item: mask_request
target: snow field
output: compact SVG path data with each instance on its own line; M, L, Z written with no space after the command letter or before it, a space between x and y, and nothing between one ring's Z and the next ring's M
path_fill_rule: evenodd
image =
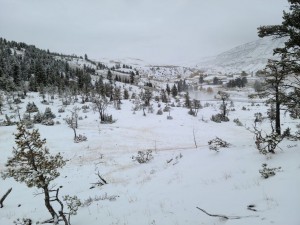
M217 113L219 109L216 101L209 102L215 106L200 109L197 117L188 116L188 109L173 107L171 113L173 120L167 120L168 113L156 115L158 103L154 103L154 114L148 113L145 118L141 110L133 114L132 108L133 104L128 100L122 100L121 110L117 111L111 107L107 110L117 121L113 124L100 124L98 114L89 109L89 113L78 112L84 119L79 121L78 134L84 134L89 140L77 144L73 142L73 131L62 121L70 112L74 105L67 106L65 113L57 113L62 101L55 99L53 105L46 106L39 103L42 99L35 94L29 93L32 97L23 101L21 113L25 110L28 101L35 103L42 113L49 106L57 117L53 120L62 124L52 126L34 125L39 129L42 138L46 138L51 153L61 152L65 159L69 160L61 172L61 176L52 183L62 185L61 194L77 195L85 204L71 220L72 225L125 224L131 225L216 224L224 224L224 221L216 217L211 217L196 209L197 206L213 214L223 214L229 216L251 216L235 220L227 220L225 224L250 224L283 224L300 225L300 193L300 156L298 142L284 141L275 155L267 156L260 155L255 147L254 136L247 128L251 129L255 112L265 113L267 108L263 104L251 106L248 102L234 102L235 111L229 113L230 122L218 124L209 120L212 115ZM42 221L50 217L43 203L43 195L36 195L39 191L34 188L28 189L25 184L20 184L11 179L0 180L0 196L9 188L13 186L13 190L4 203L4 208L0 209L0 225L11 225L16 218L29 217L35 221ZM13 133L17 131L15 126L0 128L0 166L1 172L5 167L5 163L15 145ZM207 142L217 136L232 144L229 148L217 152L209 150ZM132 161L132 155L151 148L154 159L145 165ZM263 179L258 172L262 163L266 163L271 167L282 167L282 171L267 179ZM109 184L89 189L98 180L97 171ZM283 129L289 127L294 128L299 121L294 121L285 116ZM245 126L238 126L232 121L237 117ZM252 203L257 211L251 211L246 208ZM193 130L198 147L195 149ZM11 114L6 107L4 114ZM244 105L248 110L241 110Z

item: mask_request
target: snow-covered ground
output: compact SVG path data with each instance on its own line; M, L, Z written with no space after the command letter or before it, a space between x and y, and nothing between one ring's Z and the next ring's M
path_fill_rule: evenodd
M58 186L62 184L61 194L77 195L84 204L71 220L72 225L102 225L184 225L215 224L240 225L266 224L282 225L300 225L300 158L299 143L284 140L275 154L266 156L259 154L255 147L254 136L251 132L255 112L266 112L265 104L253 105L242 95L236 97L241 101L234 102L235 111L229 113L230 122L218 124L210 121L210 116L219 112L219 103L215 101L207 101L211 105L200 110L197 117L189 116L187 108L173 107L171 113L173 120L167 120L168 113L156 115L158 104L154 103L154 114L147 113L146 118L140 110L134 114L132 110L133 104L130 100L122 100L122 110L115 110L112 106L107 110L117 121L112 124L99 124L99 115L90 109L88 113L78 112L83 119L79 121L78 133L86 136L88 141L80 143L73 143L73 132L63 121L75 105L69 105L64 113L57 113L62 102L57 98L49 105L57 117L53 120L62 123L51 126L35 125L39 130L42 137L47 139L47 146L53 154L60 152L64 158L69 160L61 172L61 176L53 182ZM40 192L35 188L30 188L11 179L0 179L0 197L4 194L8 188L14 187L4 203L4 208L0 209L0 225L11 225L16 218L32 218L34 222L47 220L51 217L43 203L43 195L35 195ZM3 171L8 157L12 155L16 126L0 127L0 170ZM217 136L230 143L231 147L222 149L218 152L209 150L208 141ZM262 163L267 163L269 167L279 167L283 168L274 176L264 180L259 173ZM153 150L153 159L145 164L140 164L131 158L137 155L137 151ZM42 98L30 92L31 97L25 99L21 106L21 114L25 109L28 101L35 103L42 113L47 106L40 103ZM195 207L201 208L212 214L223 214L227 216L238 216L242 218L225 220L207 215ZM290 126L294 132L299 121L291 120L287 116L283 118L283 130ZM98 181L98 171L108 184L90 189L93 183ZM245 126L238 126L232 121L237 117ZM13 114L6 106L1 119L7 114ZM255 212L248 209L248 205L254 205ZM207 102L201 101L202 106ZM197 146L195 147L194 134ZM242 110L243 105L247 110Z

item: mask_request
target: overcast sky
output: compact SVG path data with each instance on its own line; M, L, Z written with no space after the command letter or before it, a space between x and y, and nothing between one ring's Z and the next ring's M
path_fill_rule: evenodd
M0 0L0 36L9 40L22 41L50 51L81 55L86 54L91 58L98 59L105 57L114 59L127 57L140 58L148 62L163 63L172 63L185 62L199 59L204 56L214 55L241 44L257 40L257 27L261 25L274 24L281 24L282 10L288 10L288 4L286 0Z

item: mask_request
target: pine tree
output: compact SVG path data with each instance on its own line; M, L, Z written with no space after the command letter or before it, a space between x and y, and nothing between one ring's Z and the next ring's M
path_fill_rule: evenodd
M124 90L124 94L123 92L124 98L125 99L129 99L129 93L127 89L125 87Z
M109 81L111 85L113 80L112 79L112 74L111 70L108 70L107 74L107 78Z
M160 98L161 96L161 101L165 103L169 102L168 101L168 98L166 94L166 92L163 88L161 91Z
M189 92L186 92L185 97L184 95L185 99L185 104L184 102L185 106L185 107L190 108L191 106L191 102L189 94Z
M166 87L166 91L169 96L171 92L170 86L169 88L169 84L167 84Z
M133 71L130 73L130 83L133 84L135 80L135 75Z
M64 214L60 215L60 213L56 212L51 204L51 200L50 193L51 191L49 187L51 182L57 178L61 174L57 170L62 167L67 163L59 153L55 155L50 155L49 149L45 146L46 140L40 138L40 133L35 129L31 132L25 129L25 125L20 123L17 127L18 133L15 134L15 140L17 147L13 149L13 156L9 158L7 162L5 171L1 174L4 179L10 177L14 178L18 182L25 183L29 188L34 187L38 188L43 190L44 198L44 202L46 207L51 215L53 219L60 216L65 217ZM66 222L65 225L69 225Z
M175 84L174 84L171 91L172 92L172 96L175 98L178 94L178 90Z
M199 83L202 84L204 83L204 77L202 73L199 78Z
M284 104L287 106L290 111L300 111L300 81L299 77L300 71L300 11L300 0L288 0L289 5L290 3L289 11L283 11L283 20L280 25L276 25L260 26L258 29L258 36L261 37L271 36L277 38L287 38L283 47L278 48L274 49L274 54L280 55L281 63L285 63L285 70L289 70L289 74L294 76L293 82L289 82L287 85L291 91L291 92L285 95L286 100Z
M266 84L265 87L265 91L260 95L267 96L268 98L267 103L270 103L275 105L274 114L275 126L275 130L278 135L281 135L280 112L282 104L286 101L285 94L285 83L288 77L289 73L287 66L283 60L278 61L276 60L269 60L269 61L266 67L265 80Z

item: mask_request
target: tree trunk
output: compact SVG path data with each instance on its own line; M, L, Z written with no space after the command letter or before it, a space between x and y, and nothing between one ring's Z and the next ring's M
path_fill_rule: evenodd
M45 205L52 217L53 218L57 217L58 219L58 215L57 214L50 203L50 197L49 193L48 186L44 186L43 188L44 192L44 198L45 196L44 202L45 200Z
M277 87L276 92L276 99L275 114L276 115L275 118L275 129L277 134L280 135L281 135L281 131L280 116L280 104L281 106L279 98L279 91Z
M77 136L76 129L74 128L72 128L74 133L74 140L76 140Z

